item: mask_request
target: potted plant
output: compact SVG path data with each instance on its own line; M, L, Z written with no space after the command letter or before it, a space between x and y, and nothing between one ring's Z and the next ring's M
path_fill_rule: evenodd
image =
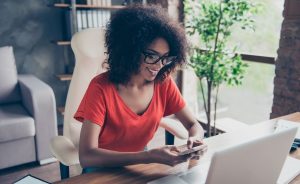
M239 28L243 29L250 28L254 30L253 22L254 24L253 16L257 11L256 6L246 0L220 0L216 1L206 0L184 0L185 24L188 35L189 35L198 41L190 49L190 65L199 79L203 102L207 120L207 136L216 135L216 112L218 101L219 86L224 83L228 85L240 85L242 81L247 65L247 64L243 62L240 55L236 53L237 47L235 46L230 49L227 44L233 28ZM214 115L213 117L214 123L213 130L211 126L212 106L214 104ZM213 94L215 94L214 101L212 100Z

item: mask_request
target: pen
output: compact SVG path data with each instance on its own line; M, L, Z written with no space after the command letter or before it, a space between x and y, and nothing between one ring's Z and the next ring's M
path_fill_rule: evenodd
M300 143L300 138L296 138L295 137L294 142Z
M291 152L295 151L296 149L297 151L297 147L293 146L291 146L290 151Z
M300 143L298 142L294 142L292 145L292 146L299 147L300 145Z

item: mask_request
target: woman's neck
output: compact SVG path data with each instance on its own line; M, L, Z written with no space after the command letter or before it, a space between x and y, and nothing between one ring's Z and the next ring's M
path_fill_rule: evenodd
M149 84L153 84L155 82L153 81L148 81L144 79L140 76L138 75L133 75L130 79L126 84L123 84L124 87L131 88L142 88L149 85Z

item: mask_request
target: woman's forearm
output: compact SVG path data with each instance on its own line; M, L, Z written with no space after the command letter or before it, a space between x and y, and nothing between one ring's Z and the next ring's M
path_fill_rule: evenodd
M88 167L112 167L129 165L136 164L148 163L151 162L151 158L148 153L147 151L133 152L120 152L103 149L97 148L83 152L85 153L80 153L80 163L83 168Z
M203 139L204 135L204 131L201 125L197 122L195 122L188 130L189 137L197 137L199 139Z

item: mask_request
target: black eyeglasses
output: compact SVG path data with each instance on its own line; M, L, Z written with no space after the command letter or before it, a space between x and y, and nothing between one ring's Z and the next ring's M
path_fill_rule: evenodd
M177 57L175 56L161 56L151 53L146 52L142 52L145 57L144 58L144 62L148 64L155 64L159 62L160 61L161 61L163 65L168 65L175 61L176 61Z

